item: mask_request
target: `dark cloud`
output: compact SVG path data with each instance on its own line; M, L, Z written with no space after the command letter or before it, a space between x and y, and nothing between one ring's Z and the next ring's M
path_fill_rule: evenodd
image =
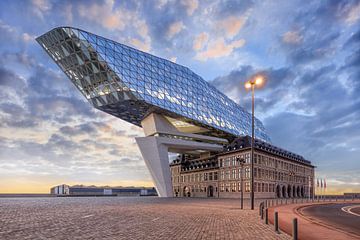
M282 101L283 98L289 90L289 88L293 85L293 81L295 77L292 71L288 68L272 69L273 68L262 70L253 68L252 66L246 65L236 70L231 71L228 75L215 78L215 79L209 82L216 87L222 92L227 93L231 93L236 96L240 97L239 103L243 106L250 111L251 107L251 96L247 92L244 87L244 83L249 79L257 74L260 74L266 77L265 83L262 89L257 90L257 94L260 93L260 95L257 95L256 103L260 111L264 112L271 110L271 106L274 106L277 102Z
M23 90L24 86L25 88L25 83L24 79L19 76L13 72L9 70L2 67L0 67L0 85L10 87L16 90Z
M101 129L99 131L99 128L109 128L111 127L106 124L101 122L89 122L81 124L74 126L64 126L59 129L60 132L66 136L73 136L80 135L84 134L89 136L96 137Z

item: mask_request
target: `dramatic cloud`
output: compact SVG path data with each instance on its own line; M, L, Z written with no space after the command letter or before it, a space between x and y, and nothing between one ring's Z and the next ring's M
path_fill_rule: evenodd
M207 46L207 48L203 51L198 52L195 57L195 59L202 61L206 61L207 59L218 58L228 56L234 51L232 50L242 47L245 43L245 39L235 40L228 43L225 42L224 38L219 38L214 41L210 42Z
M303 39L302 40L302 36L298 33L300 32L294 31L290 31L286 32L283 36L283 39L284 43L293 44L297 44L301 43Z
M167 32L167 37L170 39L180 32L184 27L184 25L182 21L178 21L173 23L169 26L169 28Z
M181 2L186 8L187 13L189 16L193 15L194 11L198 8L199 3L198 0L182 0Z
M231 16L227 18L218 22L218 27L220 31L223 30L224 30L227 38L233 38L237 35L244 24L246 20L246 18L244 17L239 17Z
M204 47L207 42L209 38L209 35L207 33L203 32L204 33L201 33L194 39L193 48L195 51L201 50Z

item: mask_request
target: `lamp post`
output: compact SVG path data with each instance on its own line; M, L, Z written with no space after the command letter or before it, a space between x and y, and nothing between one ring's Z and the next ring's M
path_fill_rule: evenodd
M251 148L251 190L250 194L251 202L251 210L254 210L254 138L255 140L254 133L254 118L255 120L254 113L254 104L255 100L254 98L255 86L259 86L263 83L264 79L262 76L257 76L249 80L245 83L245 88L247 89L251 89L252 93L252 129Z
M240 188L241 196L240 194L241 205L241 209L243 209L243 166L245 162L246 161L242 158L243 159L237 158L236 157L236 162L237 160L238 164L240 164Z

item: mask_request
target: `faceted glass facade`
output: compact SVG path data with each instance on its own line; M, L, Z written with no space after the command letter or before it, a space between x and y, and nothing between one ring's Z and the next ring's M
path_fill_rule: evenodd
M52 30L36 39L94 107L138 126L146 115L152 112L160 113L208 129L208 135L223 137L231 137L251 134L251 115L238 105L188 68L127 46L78 29L67 27L60 27ZM256 118L255 123L255 137L266 141L270 141L261 122Z

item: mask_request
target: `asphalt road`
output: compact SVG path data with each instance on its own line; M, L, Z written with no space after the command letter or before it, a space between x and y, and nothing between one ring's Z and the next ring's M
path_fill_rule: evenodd
M344 203L340 204L315 205L303 208L301 212L307 217L309 217L312 219L331 226L344 231L358 235L360 240L360 204L350 203ZM342 208L349 209L350 207L350 212L348 212L343 211ZM356 214L349 213L351 212Z

